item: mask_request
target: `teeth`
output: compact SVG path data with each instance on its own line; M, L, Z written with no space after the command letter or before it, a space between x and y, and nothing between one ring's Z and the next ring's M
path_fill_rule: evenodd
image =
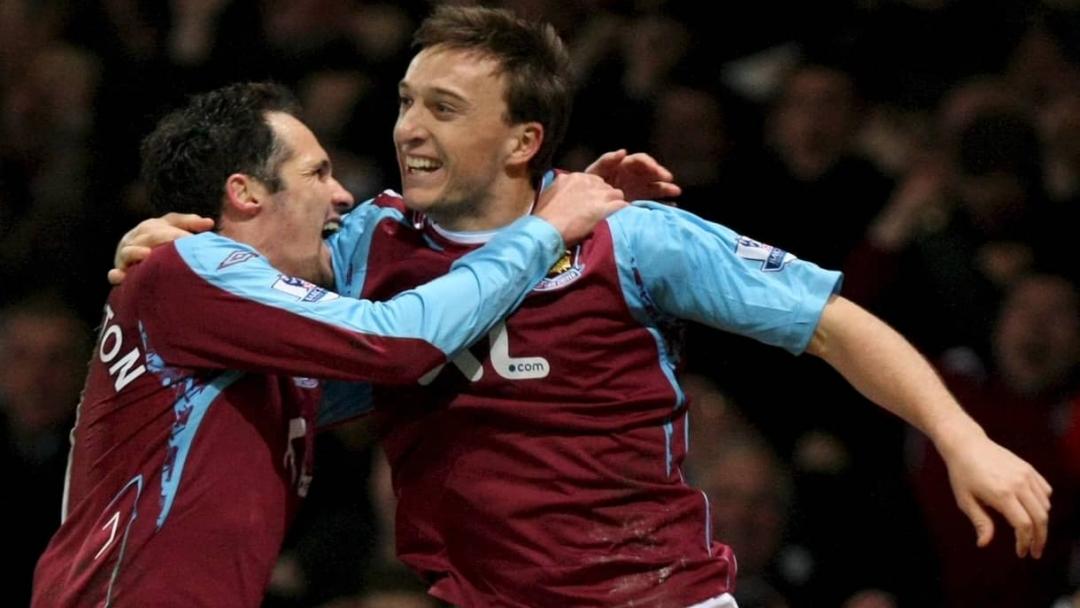
M410 170L429 171L437 169L441 167L441 163L434 159L410 156L406 158L406 167Z
M335 233L339 230L341 226L340 221L336 220L332 220L326 222L322 228L322 232L324 236Z

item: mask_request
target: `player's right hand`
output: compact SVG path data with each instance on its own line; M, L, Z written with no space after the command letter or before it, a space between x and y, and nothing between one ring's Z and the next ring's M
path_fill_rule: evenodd
M622 191L609 185L600 177L583 173L558 174L553 184L540 194L535 215L551 223L560 233L567 246L575 244L590 234L598 222L627 205Z
M194 214L168 213L161 217L144 220L123 236L114 255L114 267L108 273L108 281L113 285L119 285L126 277L126 269L144 260L150 253L153 248L166 244L184 236L207 231L213 228L214 222L211 218L207 218Z
M1029 464L980 433L970 433L939 447L948 468L949 479L958 505L971 521L975 529L977 546L986 547L995 534L994 523L984 507L989 507L1000 513L1015 530L1015 554L1021 558L1030 554L1035 558L1041 558L1047 540L1052 488L1045 478Z

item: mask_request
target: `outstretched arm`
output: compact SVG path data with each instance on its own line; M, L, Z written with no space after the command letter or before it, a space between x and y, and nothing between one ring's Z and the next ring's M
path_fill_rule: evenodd
M822 358L838 371L866 397L901 417L929 436L947 464L951 484L958 506L971 520L976 530L978 547L986 546L994 535L994 526L984 507L989 507L1001 513L1015 530L1017 556L1041 557L1047 538L1051 488L1045 479L1029 464L987 437L983 430L958 404L929 364L905 339L879 319L845 298L835 296L827 304L808 348L809 352Z
M786 252L737 234L727 228L676 209L653 203L642 203L608 219L620 268L624 292L637 295L644 288L649 306L641 303L635 313L651 323L653 307L670 315L703 323L780 347L797 354L806 350L826 360L865 396L911 423L931 438L947 464L956 501L975 525L980 547L989 543L995 529L983 506L999 510L1016 530L1017 555L1041 556L1046 541L1050 486L1031 466L988 438L980 426L964 412L923 357L903 338L883 322L845 298L834 295L839 286L840 273L825 271Z

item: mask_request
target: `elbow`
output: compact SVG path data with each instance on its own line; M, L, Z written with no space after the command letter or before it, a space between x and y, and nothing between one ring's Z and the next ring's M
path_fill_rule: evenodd
M385 384L414 384L438 367L447 362L447 355L441 350L423 339L365 335L355 336L351 345L350 354L343 359L353 364L345 366L340 379Z

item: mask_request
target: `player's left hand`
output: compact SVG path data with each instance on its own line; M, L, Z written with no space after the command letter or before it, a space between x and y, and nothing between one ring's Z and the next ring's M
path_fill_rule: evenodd
M1022 558L1029 554L1035 558L1041 558L1047 539L1051 486L1031 465L980 433L964 438L962 442L940 450L948 467L950 481L958 505L975 526L978 547L987 547L994 534L994 523L983 507L988 506L1001 513L1015 530L1016 555Z
M681 194L681 188L673 182L674 177L672 173L649 155L645 153L628 154L624 148L616 151L605 153L585 169L585 173L589 173L601 177L610 185L623 191L626 201L641 200L656 200L676 197Z

